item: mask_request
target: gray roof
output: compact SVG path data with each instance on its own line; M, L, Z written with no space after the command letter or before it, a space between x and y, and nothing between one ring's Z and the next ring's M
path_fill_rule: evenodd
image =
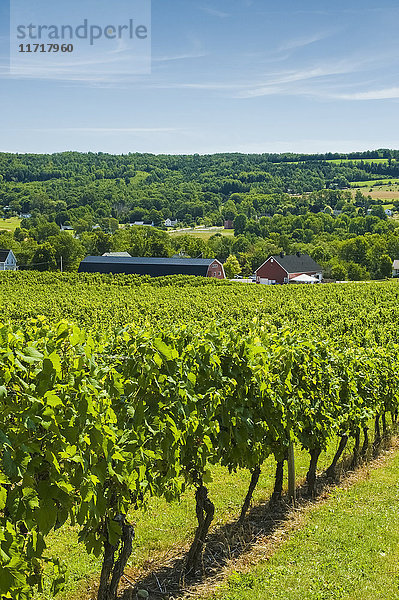
M322 272L322 267L317 263L307 254L298 254L291 255L274 255L272 258L277 262L289 273L297 273L318 272Z
M0 249L0 262L5 262L10 252L10 250L8 250Z
M215 258L207 259L177 258L164 258L142 257L135 257L115 256L88 256L81 262L90 263L101 263L105 262L110 263L133 264L141 264L156 265L171 264L180 266L184 264L194 266L209 266L216 260Z
M399 260L394 260L393 263L393 269L394 269L398 270L399 268Z
M153 276L161 276L179 274L206 276L209 267L216 259L159 258L145 257L98 256L97 256L88 256L80 263L79 272L121 273L130 274L147 274Z

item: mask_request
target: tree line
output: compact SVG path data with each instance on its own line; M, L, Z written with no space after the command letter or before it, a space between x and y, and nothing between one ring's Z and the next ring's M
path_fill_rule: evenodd
M225 264L226 275L231 278L236 275L249 276L272 255L283 251L288 254L300 252L309 254L323 267L325 279L350 280L381 279L392 276L392 262L399 257L399 229L395 220L388 220L381 207L375 206L370 212L357 210L353 204L347 204L336 217L331 211L318 213L308 212L296 215L289 212L253 220L244 214L238 214L234 220L234 235L226 236L219 233L213 234L206 240L186 232L170 234L158 228L139 226L104 230L100 228L78 234L70 231L61 231L56 222L50 222L44 217L25 219L23 224L28 228L17 228L14 233L0 232L0 247L14 250L20 270L58 271L76 271L82 259L87 255L101 255L107 252L127 251L133 256L170 257L174 256L216 258Z
M219 225L225 219L242 212L253 212L247 216L271 215L287 206L303 206L303 201L309 210L317 212L321 206L311 198L298 201L291 197L326 189L333 190L347 188L351 182L399 177L398 151L382 150L353 155L245 154L222 154L203 156L171 156L144 154L115 155L71 152L48 155L21 155L0 153L0 209L5 215L16 214L41 215L60 224L70 224L77 230L88 230L103 219L116 219L121 223L145 220L159 225L167 218L178 219L181 223ZM340 162L328 162L332 157L342 158Z

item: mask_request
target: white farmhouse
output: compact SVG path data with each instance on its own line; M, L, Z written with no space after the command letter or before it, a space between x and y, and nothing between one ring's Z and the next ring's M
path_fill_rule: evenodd
M0 271L11 270L15 271L16 269L17 271L17 263L16 258L12 250L6 250L0 249Z

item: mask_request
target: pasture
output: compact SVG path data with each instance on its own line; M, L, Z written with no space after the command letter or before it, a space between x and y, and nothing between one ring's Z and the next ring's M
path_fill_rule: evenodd
M6 231L12 233L14 232L16 228L20 227L21 220L17 217L9 217L11 218L4 219L0 219L0 231Z
M186 229L180 229L170 230L169 234L174 236L183 235L189 235L193 237L208 241L210 237L217 234L226 237L234 237L234 230L228 230L221 227L213 227L211 228L206 228L202 229L198 228Z

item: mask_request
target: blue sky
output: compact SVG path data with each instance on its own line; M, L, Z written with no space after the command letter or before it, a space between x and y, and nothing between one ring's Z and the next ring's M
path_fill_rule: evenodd
M396 0L382 0L379 4L366 0L307 1L231 0L152 0L152 73L144 75L134 75L119 68L126 59L125 48L110 47L115 68L94 71L88 66L86 72L47 75L12 74L8 72L9 23L8 0L0 0L0 151L23 152L56 152L68 150L120 153L134 152L177 153L321 151L346 151L399 146L399 7ZM115 19L124 0L114 0ZM57 0L57 4L66 12L71 4Z

